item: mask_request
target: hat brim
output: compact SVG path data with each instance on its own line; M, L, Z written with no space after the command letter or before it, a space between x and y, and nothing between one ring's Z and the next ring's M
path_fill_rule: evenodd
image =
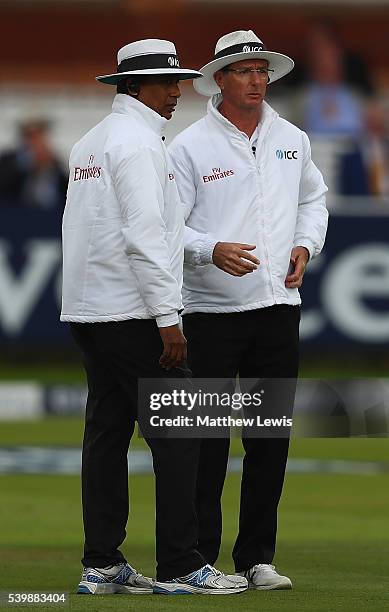
M220 89L214 79L214 74L219 70L233 63L244 60L253 59L263 59L269 61L269 66L274 72L269 73L269 82L271 83L281 78L290 72L294 66L294 61L289 57L279 53L268 51L258 51L254 52L241 52L219 58L210 62L201 68L200 71L203 75L203 78L193 84L195 90L202 95L207 96L211 96L215 94L220 93Z
M172 75L177 76L181 80L197 79L203 76L201 72L189 69L171 68L153 68L155 69L134 70L136 71L121 72L108 75L99 76L95 77L97 81L107 84L114 85L127 77L145 75L165 75L167 76Z

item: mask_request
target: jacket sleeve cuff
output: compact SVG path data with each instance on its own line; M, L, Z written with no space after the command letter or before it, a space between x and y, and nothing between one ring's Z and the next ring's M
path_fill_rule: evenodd
M315 255L315 249L313 243L309 240L305 239L301 239L294 243L294 247L303 247L307 249L309 253L309 262Z
M206 238L203 242L200 248L199 257L199 261L200 265L205 265L213 263L213 252L216 245L218 241L213 238Z
M157 326L160 327L166 327L176 325L179 323L179 317L177 311L176 313L165 315L163 315L156 317Z

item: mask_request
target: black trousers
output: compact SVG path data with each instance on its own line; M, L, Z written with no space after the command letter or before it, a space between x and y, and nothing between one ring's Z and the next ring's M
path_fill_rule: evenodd
M219 314L195 313L184 316L184 332L188 342L188 364L196 378L234 378L239 372L240 378L297 378L300 310L298 306L276 305L271 307L244 312ZM236 571L244 571L259 563L271 563L275 552L277 524L277 510L282 490L289 445L289 438L254 438L246 437L242 440L245 451L241 487L239 530L233 551L233 555ZM219 554L222 529L221 496L226 473L230 439L202 439L201 444L196 503L199 526L199 541L198 548L209 564L214 564Z
M167 375L157 362L162 352L162 343L155 320L128 320L119 322L71 324L71 331L82 352L88 383L88 392L82 458L82 496L85 539L83 566L102 567L123 562L124 558L119 548L125 538L129 507L127 452L137 416L137 378L159 378ZM198 526L195 505L195 494L200 442L194 439L153 439L146 439L151 450L156 481L156 538L157 580L166 580L187 574L203 566L205 561L197 549Z

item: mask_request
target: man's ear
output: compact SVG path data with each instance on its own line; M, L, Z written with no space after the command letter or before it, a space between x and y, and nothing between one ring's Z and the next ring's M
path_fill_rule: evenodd
M218 70L214 75L214 80L221 90L223 90L224 78L224 74L222 70Z
M139 95L140 88L139 83L135 81L132 79L128 79L126 83L129 95L136 97Z

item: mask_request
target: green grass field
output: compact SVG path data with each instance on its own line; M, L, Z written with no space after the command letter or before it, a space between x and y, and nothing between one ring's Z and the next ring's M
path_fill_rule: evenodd
M389 489L386 476L358 476L291 474L287 478L282 504L280 510L277 567L291 576L294 582L294 590L285 592L251 592L228 597L184 596L180 597L148 596L116 596L94 597L70 595L71 610L92 612L111 610L125 611L212 610L225 609L234 610L334 611L369 610L376 612L388 609L387 559L389 543L388 515ZM9 475L0 477L2 503L0 507L1 591L73 591L79 578L82 535L78 477ZM131 514L125 551L129 560L146 574L154 575L154 501L152 476L135 476L130 479L131 499ZM239 475L229 475L224 494L224 526L223 547L218 566L229 571L233 570L230 554L236 530L239 488ZM40 605L39 610L50 609Z
M233 611L282 610L286 612L350 610L384 611L388 608L387 555L389 544L388 510L389 506L388 475L373 475L288 474L280 510L278 547L275 561L279 570L291 575L295 588L289 592L250 592L228 598L143 596L84 597L73 594L79 578L82 537L79 478L74 476L30 475L0 475L1 504L0 509L0 591L70 591L70 610L100 612L107 610L146 612L150 610L217 610L223 607ZM153 476L130 477L131 512L124 550L129 560L145 574L154 575L154 507ZM48 418L38 422L2 423L0 430L0 446L25 445L79 445L82 433L81 418L64 419ZM290 457L373 461L389 461L388 439L295 439L291 445ZM218 564L224 571L233 571L230 554L236 532L239 494L239 475L231 474L227 479L224 495L224 526L222 551ZM231 451L236 455L241 452L240 441L234 439ZM144 441L134 437L134 447L144 446ZM55 609L39 605L41 611Z
M293 591L267 592L252 591L239 595L219 597L193 596L114 596L96 597L73 595L81 572L82 532L79 477L73 476L31 475L0 475L0 592L65 591L70 592L70 607L38 605L30 610L68 609L79 612L131 611L135 612L197 610L215 612L222 609L234 612L259 611L311 612L360 611L383 612L389 608L388 563L389 537L389 475L294 474L288 472L279 515L279 532L276 560L277 568L291 577L294 583ZM129 561L145 574L154 576L154 484L152 475L130 477L131 509L127 539L123 549ZM82 439L82 418L47 417L35 422L0 422L0 447L21 446L46 446L79 447ZM389 462L389 439L293 439L289 457L314 459ZM227 479L223 502L224 529L222 550L217 566L226 571L233 571L231 552L237 527L240 475L230 474ZM2 373L2 379L35 379L44 382L83 382L81 369L44 368L38 365L33 371L11 370ZM304 376L339 376L330 368L326 374L306 370ZM233 439L232 454L241 455L241 441ZM144 440L134 437L132 444L136 448L144 448ZM345 376L370 375L355 371Z
M74 447L80 447L82 442L83 428L83 421L81 417L46 417L46 418L30 421L24 421L0 422L0 447L21 446ZM345 438L331 439L297 438L292 441L290 452L290 457L302 458L328 459L368 461L380 461L389 462L389 438ZM240 439L232 439L231 453L236 456L241 454L242 450ZM131 445L135 448L147 448L144 440L134 435Z

